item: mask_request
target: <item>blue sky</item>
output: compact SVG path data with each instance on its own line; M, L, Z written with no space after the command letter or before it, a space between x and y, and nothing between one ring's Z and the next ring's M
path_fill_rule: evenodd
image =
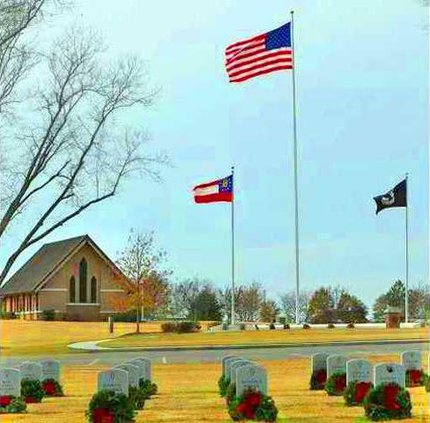
M321 285L342 284L370 304L396 279L404 277L404 209L392 209L375 216L373 197L391 188L409 172L410 214L410 284L428 280L428 47L427 12L418 0L316 0L310 1L244 0L122 1L80 0L76 8L60 19L47 33L47 39L68 24L76 23L95 28L103 35L113 57L129 53L139 55L147 64L152 86L162 88L158 102L149 112L131 118L151 133L153 147L170 155L172 166L163 170L161 184L142 178L128 181L119 196L87 212L51 236L49 241L88 232L112 258L125 244L129 228L155 232L160 246L166 250L177 279L194 276L209 278L220 286L230 283L230 210L227 204L193 205L191 190L194 185L227 175L233 163L236 168L236 262L238 283L261 282L272 297L294 288L294 224L291 72L279 72L238 85L228 84L223 65L223 50L230 43L277 27L289 20L289 10L295 9L298 101L299 179L302 288L310 290ZM0 252L0 265L17 239L11 234Z

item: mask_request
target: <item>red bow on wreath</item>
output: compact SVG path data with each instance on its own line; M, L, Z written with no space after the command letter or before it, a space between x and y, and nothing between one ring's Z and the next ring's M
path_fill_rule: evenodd
M409 380L409 385L413 387L414 386L420 386L421 384L421 380L422 374L421 370L412 369L407 372L407 376Z
M354 399L355 403L360 404L362 403L369 390L371 387L371 383L369 382L358 382L356 385Z
M345 389L346 385L346 376L347 375L343 374L335 378L334 382L335 388L335 389L337 392L341 392Z
M12 400L12 397L7 395L3 396L0 396L0 407L5 407L9 406Z
M315 379L317 383L321 385L326 383L327 378L327 374L326 370L322 369L315 371Z
M46 395L51 396L55 394L56 392L56 387L54 383L50 381L48 382L44 382L43 385L43 389Z
M93 410L93 423L114 423L114 414L111 410L103 408L98 408Z
M237 412L241 414L247 419L251 420L255 418L255 414L256 410L261 403L262 397L261 393L257 392L254 392L249 394L244 398L243 402L239 404L237 408Z
M401 408L397 401L397 397L399 393L399 387L398 385L394 385L390 384L392 385L386 385L384 389L384 406L389 410L398 410Z

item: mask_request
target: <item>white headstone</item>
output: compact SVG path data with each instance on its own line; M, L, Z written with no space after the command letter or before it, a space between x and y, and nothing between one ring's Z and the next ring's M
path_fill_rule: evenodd
M145 368L145 371L144 376L142 376L144 380L152 380L152 365L151 360L150 360L146 358L140 357L129 361L132 363L136 361L139 361L144 364Z
M104 371L98 373L98 382L97 387L98 391L104 390L108 390L113 391L117 393L122 393L128 396L129 391L129 387L128 372L124 370L115 368L110 370Z
M356 359L347 361L346 366L346 376L347 374L346 380L347 386L351 382L372 382L372 366L367 360Z
M140 360L133 360L126 363L127 364L131 364L137 367L138 369L138 378L144 380L146 379L146 366L144 362Z
M21 374L19 370L10 368L2 368L0 371L0 396L11 396L20 397L21 393Z
M373 382L375 386L380 384L391 383L396 383L402 387L405 387L405 369L402 365L398 364L390 363L382 363L374 366L374 380Z
M401 354L401 363L404 367L406 371L409 370L421 370L422 368L422 352L417 350L413 350L415 351L406 351Z
M327 357L327 379L335 373L346 373L346 365L347 359L345 356L339 355L331 355Z
M229 374L228 376L231 382L236 380L236 372L238 368L243 366L248 365L255 364L245 359L241 359L233 362L231 364L229 368Z
M51 379L55 379L58 383L60 380L60 362L56 360L50 359L46 359L39 362L41 364L42 368L42 380Z
M233 358L238 358L238 357L233 355L230 355L222 357L221 363L222 365L222 374L225 375L225 364L226 360Z
M267 373L265 369L256 365L252 364L239 367L236 371L236 395L240 396L247 389L251 388L256 390L264 394L267 394Z
M315 371L322 370L327 370L327 357L330 356L326 353L316 353L311 356L311 373L314 373Z
M38 363L29 361L24 361L19 367L20 372L21 370L21 375L22 379L24 379L37 380L42 381L42 365Z
M134 387L139 387L140 370L139 367L131 363L124 363L114 367L114 369L121 369L127 371L128 373L129 386Z
M230 368L233 362L234 363L236 361L242 361L243 359L244 358L236 357L232 357L227 359L226 358L224 365L225 363L224 370L224 376L227 378L231 377L230 376Z

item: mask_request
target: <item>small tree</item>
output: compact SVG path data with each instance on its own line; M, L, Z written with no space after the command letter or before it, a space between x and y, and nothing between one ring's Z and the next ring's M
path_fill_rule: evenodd
M260 308L263 302L264 296L264 292L260 283L255 282L250 285L242 285L237 288L237 300L235 305L236 311L238 318L242 321L256 321L258 318Z
M309 304L309 319L311 323L326 323L333 322L335 318L335 312L334 310L335 306L333 297L331 289L328 287L321 287L313 293L310 299Z
M279 308L275 301L271 300L267 300L263 302L262 303L260 309L260 320L264 322L274 322L278 313L279 313Z
M362 323L367 321L366 314L367 316L367 308L363 302L355 296L345 291L340 294L340 296L336 305L336 320L347 323Z
M222 307L217 298L216 292L211 284L205 285L196 296L192 304L189 317L195 320L212 320L217 321L221 320L222 316Z
M287 323L295 322L296 315L295 311L296 305L296 294L294 290L285 294L280 297L281 307L281 312L286 315ZM309 319L309 304L311 296L310 292L306 291L302 291L299 295L299 322L307 322Z
M145 308L151 311L166 304L168 295L168 279L171 274L170 270L166 269L166 254L164 250L158 249L155 245L154 233L145 234L131 230L128 240L128 244L120 254L116 263L128 279L126 287L128 293L128 297L125 306L128 309L136 308L136 332L140 333L140 318L144 316L144 312Z

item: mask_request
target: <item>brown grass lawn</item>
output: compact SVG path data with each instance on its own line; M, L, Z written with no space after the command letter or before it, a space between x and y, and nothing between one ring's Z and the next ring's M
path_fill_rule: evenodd
M147 403L144 410L139 412L136 422L156 423L161 422L183 423L200 422L229 422L224 401L218 396L217 381L220 371L220 364L208 364L155 365L153 370L154 380L159 386L159 394ZM309 359L299 359L262 362L268 372L270 393L274 398L280 411L279 422L303 423L325 423L364 422L363 409L358 407L348 408L343 405L343 399L339 397L329 397L323 392L313 392L308 390L309 369ZM34 423L85 423L84 414L92 393L95 392L97 371L102 370L101 366L65 366L62 379L67 397L61 398L52 398L45 400L40 404L32 404L28 406L28 415L1 416L2 423L13 423L17 422ZM405 423L416 422L428 422L430 417L428 412L429 402L423 387L410 389L414 406L412 419L404 420ZM398 361L398 356L377 356L369 357L372 362Z
M429 339L429 333L428 328L422 328L418 329L393 329L389 330L383 329L312 329L308 330L300 329L268 331L215 332L213 333L208 332L185 334L166 334L160 333L156 334L126 335L102 344L105 347L139 347L164 346L217 345L257 344L278 343L318 342L394 339Z
M131 323L115 323L115 333L110 336L107 323L99 322L56 322L36 321L14 320L0 320L0 352L3 356L22 355L30 354L35 355L39 354L44 355L64 353L69 352L67 345L73 342L102 339L106 339L135 331L135 324ZM143 325L145 332L154 332L160 330L160 323L146 323Z

